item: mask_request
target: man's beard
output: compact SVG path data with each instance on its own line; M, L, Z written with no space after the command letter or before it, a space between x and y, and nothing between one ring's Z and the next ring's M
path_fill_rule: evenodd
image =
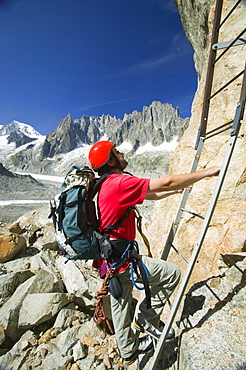
M122 169L123 170L127 167L128 163L128 160L127 162L124 158L120 164L120 166Z

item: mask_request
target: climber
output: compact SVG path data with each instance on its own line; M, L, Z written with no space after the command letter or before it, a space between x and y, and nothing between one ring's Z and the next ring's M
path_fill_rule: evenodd
M111 173L102 184L98 197L99 222L101 231L108 225L113 225L125 214L128 207L142 204L144 200L154 200L163 199L174 194L181 193L183 189L205 178L218 175L220 170L217 166L186 174L172 175L161 178L150 179L140 178L124 173L128 163L124 157L124 154L118 151L115 144L109 141L100 141L93 145L89 153L89 161L92 167L100 176L105 173ZM126 262L114 271L121 284L123 292L121 297L117 299L111 294L110 298L111 304L112 317L118 346L126 368L135 361L140 353L146 353L153 348L152 338L148 335L140 337L134 332L131 326L130 311L131 307L133 286L129 271L130 262ZM168 261L141 256L142 261L148 270L151 302L151 308L147 308L146 298L140 303L135 314L135 328L144 332L144 328L151 326L159 331L160 317L165 304L179 282L180 274L178 267ZM112 230L110 236L112 240L126 239L132 242L135 238L135 226L134 211L131 211L124 221L116 230ZM98 260L93 262L93 266L99 269L100 275L104 277L108 261ZM137 282L141 282L141 278L137 276Z

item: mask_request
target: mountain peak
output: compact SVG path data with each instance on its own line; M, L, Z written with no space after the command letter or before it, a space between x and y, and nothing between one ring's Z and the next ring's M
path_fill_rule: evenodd
M39 132L35 130L32 126L25 123L22 123L16 120L13 120L11 123L0 125L0 135L9 135L13 133L18 132L18 134L22 134L28 137L35 138L42 136Z

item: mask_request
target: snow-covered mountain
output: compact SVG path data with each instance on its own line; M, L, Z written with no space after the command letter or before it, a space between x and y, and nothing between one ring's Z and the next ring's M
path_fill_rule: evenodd
M33 127L27 124L19 122L20 121L13 120L11 123L3 125L0 125L0 135L3 136L8 136L14 133L15 133L21 136L25 135L28 137L33 138L37 138L41 136L41 134L36 131Z
M143 107L142 112L135 111L130 114L124 116L123 120L106 115L100 117L90 116L83 116L79 119L72 119L71 114L67 115L55 129L45 137L40 134L30 126L16 121L0 126L0 140L1 150L0 159L7 168L13 171L20 171L38 173L50 175L63 175L73 165L88 165L87 157L90 146L99 140L106 139L114 142L127 152L129 163L129 170L133 170L135 174L142 174L151 170L154 175L161 169L161 174L167 170L170 157L189 123L189 118L182 119L177 108L173 108L171 104L158 102L154 102L148 107Z
M3 162L10 157L14 158L17 153L24 150L33 148L37 145L40 147L43 143L46 137L39 133L31 126L27 124L19 122L15 120L8 124L0 125L0 145L1 149L0 154L0 161Z

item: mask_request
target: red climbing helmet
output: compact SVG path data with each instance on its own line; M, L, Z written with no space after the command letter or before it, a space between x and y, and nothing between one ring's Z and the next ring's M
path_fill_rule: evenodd
M89 152L89 156L88 156L90 164L91 164L92 168L96 171L104 165L109 161L112 154L112 150L115 146L115 144L109 141L100 141L95 144L92 147Z

